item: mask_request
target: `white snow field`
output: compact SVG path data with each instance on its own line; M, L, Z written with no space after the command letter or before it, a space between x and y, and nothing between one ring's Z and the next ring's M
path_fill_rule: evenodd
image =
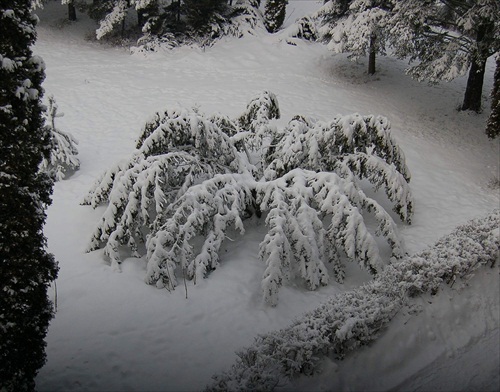
M56 183L45 230L49 248L59 262L60 270L53 299L57 291L57 312L47 335L47 362L36 379L39 391L197 391L211 382L211 376L228 368L236 359L235 351L251 344L257 334L284 327L332 295L364 283L371 277L351 264L345 285L332 285L312 292L291 284L281 289L279 306L272 308L263 303L259 282L266 266L258 259L258 245L265 234L265 223L255 219L248 223L245 236L235 235L225 246L220 267L196 287L188 281L187 297L182 284L172 293L144 284L145 260L126 258L121 274L111 268L100 251L84 253L91 235L104 209L79 205L87 191L99 174L115 162L131 155L142 126L155 112L173 105L196 106L207 115L217 111L234 117L244 110L247 102L265 89L277 94L282 115L277 125L284 126L296 113L327 120L341 113L382 114L392 122L392 133L404 151L413 177L410 184L416 204L412 225L398 224L410 254L420 251L471 218L483 216L499 206L499 143L488 140L483 131L490 103L487 96L492 87L493 61L489 62L484 88L486 110L481 115L455 111L464 91L466 78L435 86L419 83L404 75L406 63L389 57L379 58L377 75L367 77L365 61L351 62L343 55L334 55L321 44L298 42L296 46L285 43L286 32L270 36L263 32L241 39L227 38L210 48L182 48L144 55L86 39L96 26L81 13L77 22L64 22L66 7L52 1L39 12L38 41L34 50L46 61L46 94L53 94L63 115L55 124L78 139L81 168L69 178ZM466 287L444 288L437 296L421 296L422 312L415 315L399 314L375 343L349 354L343 362L325 361L322 375L300 378L283 388L298 391L421 390L499 391L499 270L497 266L480 270ZM320 5L314 1L290 1L287 23Z

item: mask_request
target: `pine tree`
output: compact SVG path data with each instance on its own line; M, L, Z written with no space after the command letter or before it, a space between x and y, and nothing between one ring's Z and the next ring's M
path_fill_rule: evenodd
M36 17L31 14L31 0L4 0L0 5L0 102L0 325L0 389L8 391L34 390L34 378L45 361L45 338L49 322L52 317L52 305L47 295L47 288L57 275L57 267L52 255L45 251L46 240L42 231L46 216L44 209L50 202L52 182L48 176L37 169L43 157L49 155L50 133L43 125L41 99L43 92L41 85L44 78L44 65L42 60L32 54L30 47L34 44L36 37L35 29Z
M217 39L228 35L240 37L248 33L252 34L256 28L263 28L264 24L257 0L237 0L228 4L227 0L176 0L165 3L161 0L111 0L89 7L100 21L100 25L96 32L96 37L100 39L116 30L119 25L124 33L126 17L133 8L138 14L138 24L142 29L143 36L138 41L139 47L133 50L140 51L153 51L161 47L174 47L185 43L190 44L197 43L204 46L213 44Z
M394 221L388 212L363 190L361 181L366 180L376 189L383 189L401 220L410 223L413 210L413 203L408 184L410 175L402 152L391 136L387 119L380 116L339 116L329 123L317 122L298 116L284 129L280 130L270 122L281 115L276 96L267 91L250 101L245 111L235 120L222 115L206 116L197 110L171 109L156 114L144 127L138 140L137 150L130 159L121 162L102 174L84 199L84 203L94 206L109 203L91 239L89 251L103 247L113 266L120 269L120 247L127 247L138 257L139 242L145 242L147 264L146 283L171 290L178 284L178 275L196 281L206 277L219 266L219 252L231 225L243 234L245 218L254 213L258 218L264 213L269 231L260 245L259 255L266 265L261 285L266 303L277 305L279 289L293 277L302 280L308 289L313 290L330 282L330 276L341 283L344 278L344 259L353 261L374 274L385 268L375 236L385 237L394 259L402 257L404 250ZM364 218L364 214L371 214L378 227L369 230ZM200 244L195 251L193 240Z
M288 3L288 0L267 0L265 7L264 16L266 29L271 33L278 31L283 24L285 19L286 13L286 7Z
M461 109L479 112L481 108L482 91L486 61L491 55L500 50L500 3L496 0L475 0L471 1L453 0L425 1L415 0L395 1L394 15L391 21L391 42L398 57L415 60L418 64L409 68L408 73L414 78L431 82L448 81L468 73L468 80Z
M369 1L365 0L355 0L348 2L344 0L330 0L316 13L322 20L322 25L320 32L323 41L327 42L330 50L339 53L348 52L350 58L355 60L368 54L369 58L368 69L368 74L374 74L376 70L376 54L385 55L385 43L388 34L387 30L388 22L391 17L392 7L392 1L386 0Z
M189 27L195 31L199 31L207 28L211 21L215 18L220 17L224 14L228 0L184 0L183 5L183 9L186 16Z
M47 158L44 157L40 166L40 170L46 172L58 181L64 179L67 173L78 170L80 166L80 162L77 157L78 153L76 146L78 142L72 135L59 129L55 125L55 119L64 115L58 112L58 107L53 96L48 96L48 106L46 114L46 126L49 130L51 134L51 145L50 156Z
M494 79L494 84L491 96L492 98L491 109L491 113L488 120L486 129L486 133L489 138L493 139L500 136L500 54L498 54L496 60L496 67Z

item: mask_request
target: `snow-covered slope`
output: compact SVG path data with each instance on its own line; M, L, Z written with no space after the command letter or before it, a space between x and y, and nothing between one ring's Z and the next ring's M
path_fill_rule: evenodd
M210 381L211 375L228 367L235 359L234 351L250 344L256 334L287 326L289 322L335 293L357 286L370 278L352 266L351 278L342 286L333 285L311 293L300 287L283 287L277 308L269 308L261 301L260 280L264 267L258 259L258 245L265 233L264 222L252 221L245 236L227 244L219 271L196 286L188 284L187 297L182 287L171 293L144 284L145 265L142 260L126 259L121 275L108 267L101 252L84 253L89 238L103 210L80 205L82 198L100 172L131 153L143 124L154 112L172 105L197 106L206 113L221 112L231 116L238 115L252 96L266 89L277 94L282 112L281 126L297 113L327 120L340 113L382 114L390 118L394 136L404 150L412 176L411 186L417 207L412 226L400 226L409 253L418 252L468 219L485 214L498 205L498 175L498 142L488 141L483 130L488 110L479 115L455 111L464 90L465 78L439 86L422 85L404 76L405 62L381 57L377 76L366 76L364 62L351 63L343 56L333 56L323 45L303 43L291 47L278 35L259 35L239 40L227 39L207 49L185 48L144 56L83 39L92 31L92 24L82 14L76 23L62 22L67 8L51 1L39 14L41 20L35 53L41 55L47 64L46 94L53 94L64 117L56 119L57 128L72 133L79 141L81 169L71 177L56 184L46 227L50 251L54 253L61 266L57 287L57 312L47 336L48 361L36 380L41 391L72 390L200 390ZM401 315L378 342L340 363L329 367L324 379L300 380L299 391L323 385L328 389L386 389L399 385L401 389L426 389L430 378L437 387L441 379L433 376L441 363L445 372L454 369L447 364L478 366L480 354L498 369L498 358L490 348L498 339L498 269L480 273L465 291L448 290L436 298L422 298L425 312L415 317ZM397 339L402 347L383 362L378 360ZM302 12L315 1L290 2L292 9ZM491 91L493 65L489 62L484 92ZM483 295L478 292L487 284L492 288ZM466 383L457 383L459 389L468 390ZM477 369L470 374L490 375ZM375 378L392 382L372 382Z

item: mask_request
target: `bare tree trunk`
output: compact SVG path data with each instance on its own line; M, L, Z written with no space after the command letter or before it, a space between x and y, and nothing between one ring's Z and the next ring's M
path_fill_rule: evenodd
M472 64L469 73L464 99L461 110L472 110L479 113L481 110L482 90L484 78L486 61L481 59L472 62Z
M484 41L488 31L493 26L485 25L480 25L478 28L476 44L477 42L477 48L469 73L464 99L461 110L472 110L479 113L481 109L482 92L485 70L486 63L488 56L488 44Z
M494 76L494 82L493 89L491 95L492 100L491 105L491 112L489 118L487 122L486 133L489 138L493 139L500 136L500 54L498 54L496 60L496 68Z
M71 3L68 3L68 19L71 21L75 21L77 20L76 15L76 9L73 2L69 2Z
M377 38L375 33L372 33L370 37L369 57L368 68L368 74L371 75L375 74L376 70L376 38Z

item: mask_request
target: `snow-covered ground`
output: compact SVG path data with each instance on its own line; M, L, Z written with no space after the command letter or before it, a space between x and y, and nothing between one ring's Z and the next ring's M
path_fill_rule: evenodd
M484 125L489 109L480 115L455 111L465 88L465 78L433 87L415 82L404 75L405 62L389 58L379 58L379 72L372 77L365 74L366 62L351 63L343 55L334 55L322 45L299 42L297 46L288 45L281 35L259 34L239 40L229 38L208 49L182 48L146 56L84 39L94 27L82 14L76 23L64 22L66 7L52 2L41 12L35 51L47 62L46 94L53 94L64 117L56 119L56 126L78 138L81 167L72 177L56 184L46 226L49 248L61 265L57 287L57 312L47 335L48 362L37 377L37 389L44 391L81 390L190 391L203 389L214 373L224 371L236 358L235 351L250 344L256 334L287 326L291 321L333 294L356 286L370 278L353 266L346 284L326 287L312 293L292 286L281 289L279 306L271 308L262 303L260 280L265 266L258 259L258 245L265 233L264 222L251 221L245 236L227 244L220 268L199 285L188 284L188 299L182 286L170 293L144 284L145 261L131 258L124 261L122 274L110 269L101 252L84 253L90 236L104 209L79 205L97 176L113 163L132 154L140 129L154 112L173 105L197 106L205 113L221 112L233 117L243 111L248 100L265 89L277 94L282 115L277 125L283 125L297 113L327 120L340 113L383 114L391 120L393 133L406 154L416 206L412 226L399 225L409 253L420 251L468 219L486 214L499 205L499 145L484 136ZM420 298L424 311L417 315L399 315L377 342L350 355L343 363L325 363L325 374L315 378L301 378L289 389L302 390L499 390L499 266L481 271L465 289L447 289L435 297ZM320 6L316 1L290 1L288 24L308 9ZM492 87L493 61L489 62L484 88L486 108L490 105L486 96Z

